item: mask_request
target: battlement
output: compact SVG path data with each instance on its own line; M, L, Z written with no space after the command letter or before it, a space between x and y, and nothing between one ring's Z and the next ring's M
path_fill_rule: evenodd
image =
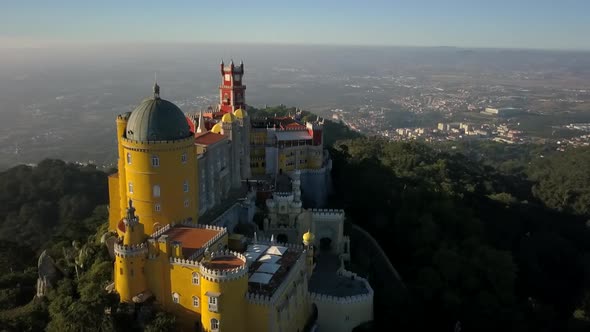
M344 219L345 215L345 214L344 210L340 209L311 209L312 217L313 218L320 221L323 220L340 220Z
M175 140L151 141L153 140L144 141L134 140L123 137L121 138L124 143L134 144L149 145L157 145L172 144L176 144L186 142L188 146L184 146L180 148L189 148L193 146L194 144L194 137L191 133L191 135L185 138Z
M275 241L271 240L271 238L263 237L259 237L257 236L256 240L252 242L255 244L269 245L267 246L280 245ZM288 249L292 249L298 251L304 251L305 247L301 244L287 243L280 243L281 246L287 247ZM284 227L287 228L289 227Z
M251 304L269 306L271 303L271 299L270 297L263 294L255 293L251 292L247 292L245 296L248 303Z
M129 117L131 114L131 112L127 112L123 114L120 114L117 116L117 120L126 121L128 121Z
M148 251L148 247L146 243L142 243L138 245L122 245L124 244L115 243L114 248L114 252L116 256L121 257L132 257L136 256L147 255Z
M174 257L170 257L169 262L170 260L170 264L180 265L184 266L188 266L199 267L199 263L196 261L191 259L187 259Z
M374 295L374 292L367 279L359 276L356 273L342 269L337 272L340 277L350 278L353 280L360 281L364 285L364 289L366 289L366 292L345 296L340 296L324 294L316 292L310 292L311 297L313 301L321 302L325 302L339 304L347 304L358 303L363 302L372 303Z
M247 275L248 269L247 259L243 254L228 250L211 253L210 259L204 259L199 263L199 267L202 277L209 281L218 282L224 282L238 279Z
M169 224L160 228L150 235L150 238L156 239L157 238L164 233L170 229L171 225Z

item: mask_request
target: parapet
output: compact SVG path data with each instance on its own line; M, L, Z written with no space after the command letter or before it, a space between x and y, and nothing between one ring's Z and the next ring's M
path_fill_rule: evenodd
M207 280L215 282L225 282L235 280L247 275L248 269L247 258L242 254L229 250L212 252L210 259L203 260L199 263L200 275Z
M311 209L312 218L316 220L343 220L345 216L345 214L344 210L340 209Z
M116 243L114 246L114 252L116 256L121 257L132 257L136 256L147 255L148 251L148 247L146 243L142 243L138 245L125 245Z

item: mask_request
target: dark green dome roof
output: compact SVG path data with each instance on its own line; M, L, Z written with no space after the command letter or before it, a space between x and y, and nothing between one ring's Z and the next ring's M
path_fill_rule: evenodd
M129 117L126 128L126 138L139 141L160 141L184 139L191 135L187 120L183 112L173 103L160 98L158 93L152 98L146 99L133 111Z

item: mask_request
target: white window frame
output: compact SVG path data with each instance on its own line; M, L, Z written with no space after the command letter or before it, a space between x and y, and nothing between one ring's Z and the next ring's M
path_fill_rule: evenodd
M128 190L130 194L133 194L133 184L134 183L130 182L128 184Z
M190 206L189 201L189 199L185 199L184 202L184 207L187 208Z
M210 311L214 312L218 312L219 304L218 298L214 296L209 296L208 304L209 310Z
M187 162L187 154L185 151L183 154L182 152L181 158L181 162L184 164L188 163Z
M161 204L159 203L155 203L154 208L156 212L160 212L161 210Z
M160 161L159 156L155 155L152 155L151 159L151 163L152 167L159 167L160 165Z
M192 298L193 302L193 307L199 307L200 302L198 297L197 296L193 296Z
M192 275L192 284L195 285L199 285L200 283L200 278L198 273L197 272L193 272Z
M187 180L186 179L183 183L183 191L186 193L190 192L189 191L189 184Z
M127 164L131 164L132 162L132 157L130 152L129 151L126 155L126 158Z
M161 195L161 190L160 186L156 184L156 185L153 186L153 191L152 189L153 197L160 197Z
M219 320L215 318L212 318L210 322L211 324L211 331L219 331Z
M174 292L172 294L172 299L173 303L179 304L180 302L180 295L178 293Z

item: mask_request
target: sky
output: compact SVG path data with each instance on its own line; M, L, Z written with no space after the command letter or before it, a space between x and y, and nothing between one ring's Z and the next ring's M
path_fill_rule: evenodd
M83 0L17 0L0 0L0 47L39 47L64 44L81 45L102 43L233 43L359 45L432 46L531 48L546 49L577 49L590 50L590 0L342 0L338 1L326 0L244 0L240 1L178 0L116 0L89 1Z

